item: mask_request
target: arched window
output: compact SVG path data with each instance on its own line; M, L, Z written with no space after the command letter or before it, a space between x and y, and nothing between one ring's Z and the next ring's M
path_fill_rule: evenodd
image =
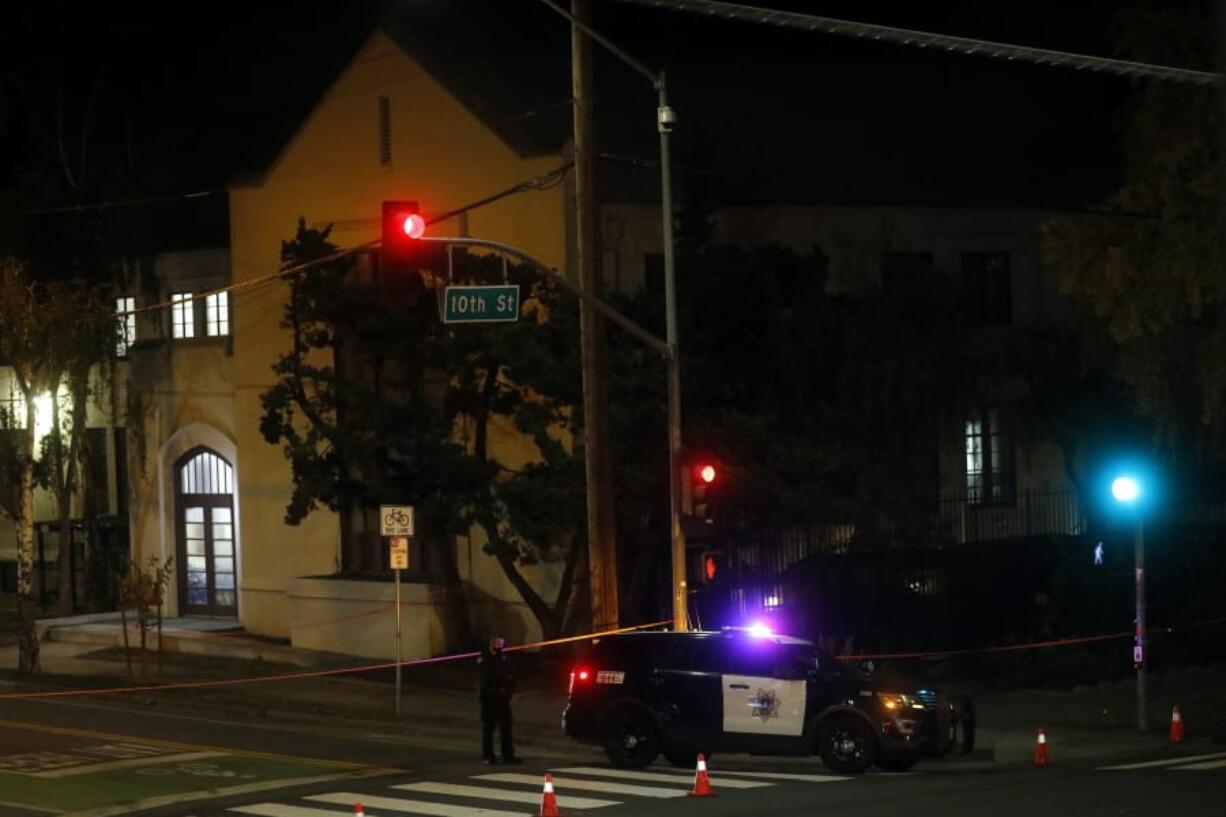
M234 479L232 466L222 457L209 449L196 449L178 461L176 472L177 542L180 609L182 614L231 616L237 614L237 559L233 502Z

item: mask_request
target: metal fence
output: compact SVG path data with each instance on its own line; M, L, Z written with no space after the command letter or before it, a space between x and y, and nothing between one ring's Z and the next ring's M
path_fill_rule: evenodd
M883 550L944 548L994 541L1043 536L1079 536L1087 531L1088 520L1074 491L1024 492L1012 504L973 505L963 496L944 497L933 507L870 514L856 522L833 522L754 530L727 530L716 541L715 547L723 552L725 576L732 581L766 580L782 575L792 565L816 555L842 555Z

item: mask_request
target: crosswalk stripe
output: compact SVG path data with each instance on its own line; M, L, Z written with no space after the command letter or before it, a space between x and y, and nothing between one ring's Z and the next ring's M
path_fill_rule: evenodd
M422 781L413 783L397 785L390 787L398 790L513 802L540 804L542 793L477 786ZM618 805L619 801L574 796L558 795L557 802L560 808L584 809Z
M350 812L341 812L333 810L327 810L277 803L260 803L243 806L231 807L226 811L255 815L259 817L343 817Z
M1100 767L1105 770L1127 770L1171 766L1198 761L1222 758L1226 758L1226 751L1208 754L1181 757L1119 765Z
M1187 765L1174 766L1174 770L1206 770L1222 768L1226 768L1226 759L1221 759L1217 760Z
M688 786L692 786L694 775L684 776L680 774L657 773L597 767L566 767L555 771L563 773L587 775ZM730 780L712 776L710 780L712 785L732 789L743 789L765 787L774 784L766 782L742 780Z
M555 791L572 790L598 791L608 793L657 798L670 798L687 796L685 790L631 785L610 782L570 778L562 779L554 778ZM475 779L499 782L532 784L539 786L543 783L541 778L534 775L510 773L495 773L476 776Z
M759 772L753 771L725 770L721 769L718 773L721 777L730 775L775 780L821 783L842 781L854 779L846 776L814 774L786 773Z
M366 807L438 817L523 817L522 813L425 801L360 794L349 792L337 792L309 796L304 799L315 801L350 805L360 802Z

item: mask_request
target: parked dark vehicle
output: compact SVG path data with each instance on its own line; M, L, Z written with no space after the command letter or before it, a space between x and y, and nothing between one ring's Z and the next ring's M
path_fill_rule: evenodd
M952 749L961 734L964 751L973 746L974 722L967 700L956 705L938 692L895 682L876 682L869 673L834 658L808 641L751 630L729 629L718 632L641 632L594 638L571 674L569 700L563 715L563 732L577 740L600 743L614 766L640 768L651 764L661 752L672 765L692 768L698 753L737 752L783 755L818 754L835 773L856 775L874 764L890 772L909 769L923 756L942 756Z

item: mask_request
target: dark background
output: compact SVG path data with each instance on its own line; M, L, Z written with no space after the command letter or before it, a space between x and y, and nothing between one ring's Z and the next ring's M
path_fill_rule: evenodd
M1076 207L1099 200L1119 179L1119 118L1130 81L1086 73L752 25L597 0L597 26L647 65L669 70L681 165L707 173L724 201L1009 204ZM0 36L0 189L11 189L31 168L56 161L51 133L60 98L70 134L95 88L95 137L115 143L114 156L96 148L99 163L125 153L135 168L122 185L99 183L96 200L212 188L237 175L261 170L384 14L470 65L499 74L499 104L505 113L529 114L550 102L560 106L545 117L561 139L568 129L569 26L537 0L403 0L397 2L104 5L57 2L12 7ZM1119 3L1095 1L1057 4L774 2L773 6L835 17L1111 56ZM597 58L601 148L606 154L650 160L655 158L655 94L644 80L602 52ZM606 190L607 199L653 198L654 168L623 169L631 183ZM65 191L27 185L8 206L22 208L73 202Z

